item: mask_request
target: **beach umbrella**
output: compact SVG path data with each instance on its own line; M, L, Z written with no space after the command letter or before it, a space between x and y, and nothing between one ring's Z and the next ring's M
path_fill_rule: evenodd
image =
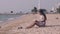
M40 9L40 11L48 11L45 9Z
M41 12L47 13L47 10L45 9L40 9L40 13Z

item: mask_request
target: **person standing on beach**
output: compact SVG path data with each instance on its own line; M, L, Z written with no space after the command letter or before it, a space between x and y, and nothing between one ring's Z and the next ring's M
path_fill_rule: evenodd
M36 14L37 14L41 15L39 17L39 19L35 19L34 22L35 23L33 23L29 26L26 28L31 28L35 25L39 26L40 27L45 27L46 22L47 18L45 12L44 14L44 10L40 9ZM38 16L37 15L37 17L38 17Z
M33 10L32 8L32 13L35 14L37 14L37 8L35 6Z

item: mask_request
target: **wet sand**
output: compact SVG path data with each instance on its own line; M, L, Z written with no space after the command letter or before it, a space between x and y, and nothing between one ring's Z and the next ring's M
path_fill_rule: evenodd
M36 15L28 14L29 15L24 15L17 19L16 19L6 22L6 24L1 24L0 26L1 26L0 30L0 34L60 34L60 14L47 14L47 20L46 27L40 27L40 28L37 26L33 26L35 27L28 29L24 29L28 26L31 25L34 21L35 18L36 20L36 17L32 17L35 16L39 16L40 15ZM18 27L23 27L23 29L18 29ZM37 18L38 19L40 17Z

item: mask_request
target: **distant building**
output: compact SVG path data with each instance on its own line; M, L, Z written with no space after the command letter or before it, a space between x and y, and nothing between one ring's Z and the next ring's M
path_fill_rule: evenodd
M60 4L59 2L58 5L57 3L55 7L52 7L51 11L49 12L53 13L57 13L57 8L59 8Z

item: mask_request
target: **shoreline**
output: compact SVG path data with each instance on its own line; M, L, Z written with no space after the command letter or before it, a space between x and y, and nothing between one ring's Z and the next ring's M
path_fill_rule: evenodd
M8 19L1 22L0 21L0 25L2 25L9 23L11 21L13 21L22 17L24 15L20 15L22 16L12 18L8 18ZM4 24L4 22L5 22L5 23ZM6 23L6 22L7 22L8 23Z

